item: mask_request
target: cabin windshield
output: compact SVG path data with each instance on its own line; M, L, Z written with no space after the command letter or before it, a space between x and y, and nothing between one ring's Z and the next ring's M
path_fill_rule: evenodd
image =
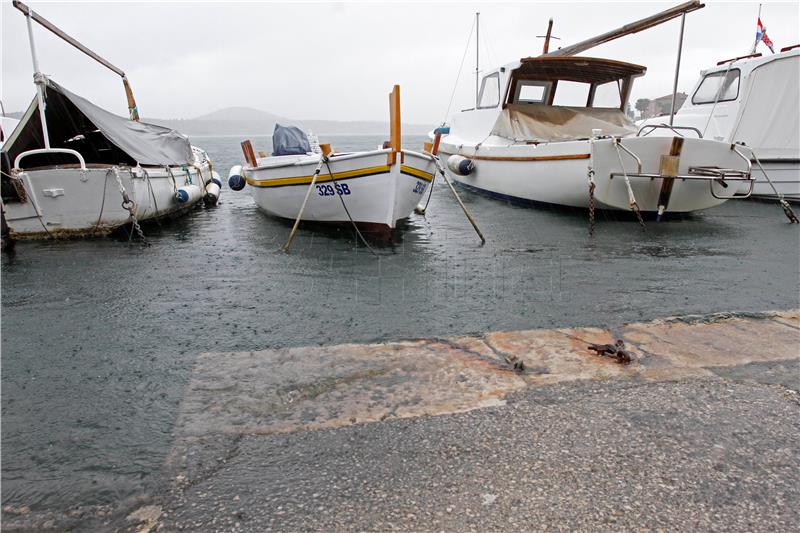
M522 59L519 67L513 71L504 106L515 104L543 104L551 106L560 106L611 109L624 109L633 79L647 71L642 66L599 58L541 56Z
M696 105L736 100L738 98L740 73L739 69L732 69L726 72L722 71L714 72L705 76L692 97L692 103Z
M502 110L491 133L518 142L544 142L563 141L590 138L598 129L604 135L625 136L635 134L636 128L631 119L624 114L633 78L645 73L645 67L611 60L566 56L540 56L521 60L520 66L513 70Z

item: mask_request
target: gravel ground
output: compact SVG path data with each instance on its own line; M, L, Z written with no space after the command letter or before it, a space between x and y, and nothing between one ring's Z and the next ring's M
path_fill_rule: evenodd
M265 436L216 437L200 442L190 454L194 467L187 470L189 478L166 496L157 528L166 531L313 531L408 531L661 530L780 531L797 530L800 522L800 475L797 439L800 434L800 367L796 361L765 363L715 370L711 377L656 382L639 380L583 381L525 389L507 397L508 404L459 414L391 420L347 427Z

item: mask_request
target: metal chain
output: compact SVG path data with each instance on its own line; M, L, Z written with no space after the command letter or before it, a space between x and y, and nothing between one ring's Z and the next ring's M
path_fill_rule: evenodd
M113 168L118 187L123 199L121 204L122 208L128 211L130 215L133 229L136 231L143 245L149 246L149 244L138 221L138 219L135 213L136 209L136 204L130 198L125 190L120 176L118 167L114 166Z
M646 229L646 227L641 213L637 203L633 202L631 206L637 218L640 225L643 229Z
M594 173L593 169L590 168L588 172L589 186L589 233L590 237L594 235L595 227L595 202L594 193L596 185L593 179Z

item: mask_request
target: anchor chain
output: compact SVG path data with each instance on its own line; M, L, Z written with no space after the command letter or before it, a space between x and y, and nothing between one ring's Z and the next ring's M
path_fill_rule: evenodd
M134 201L130 199L122 183L118 167L114 166L113 169L120 193L123 199L121 204L122 208L128 211L131 218L132 227L138 235L140 240L145 246L149 246L135 212L136 212L136 205Z
M646 229L646 227L641 213L637 203L635 202L636 201L632 202L631 207L635 214L637 218L638 222L643 229Z
M779 202L785 213L790 222L791 223L800 224L800 221L794 212L791 207L785 199L780 199Z
M590 168L588 172L589 190L589 233L590 237L594 235L595 227L595 202L594 193L596 185L593 179L594 173L593 169Z

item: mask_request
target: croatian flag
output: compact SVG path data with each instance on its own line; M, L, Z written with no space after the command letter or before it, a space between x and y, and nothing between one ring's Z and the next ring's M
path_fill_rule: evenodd
M766 30L763 26L759 16L757 25L756 44L761 41L769 48L772 53L774 53L773 43L766 34Z

